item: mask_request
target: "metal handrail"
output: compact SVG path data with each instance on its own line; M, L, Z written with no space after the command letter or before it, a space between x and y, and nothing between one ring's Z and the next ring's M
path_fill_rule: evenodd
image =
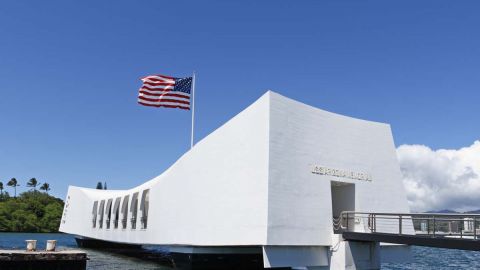
M444 213L397 213L377 212L366 212L346 211L342 211L340 215L341 216L346 213L355 214L373 214L377 215L394 216L445 216L453 216L472 217L476 217L480 218L480 214L462 214L456 213L452 214Z
M339 218L334 220L334 227L336 230L349 231L355 231L355 225L351 227L352 218L357 224L357 219L361 221L366 222L366 226L371 233L385 233L402 235L406 233L411 235L411 233L425 235L423 232L432 237L459 236L461 238L473 236L473 239L477 240L477 225L480 218L480 214L459 214L437 213L398 213L366 212L344 211L340 213ZM417 229L420 225L420 230L415 230L415 226ZM340 228L337 228L340 221Z

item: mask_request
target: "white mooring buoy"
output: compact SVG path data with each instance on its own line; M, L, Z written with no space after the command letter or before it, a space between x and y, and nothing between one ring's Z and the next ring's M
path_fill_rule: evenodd
M34 251L36 250L36 246L37 240L25 240L27 244L26 250L29 251Z
M55 251L56 245L57 240L47 240L46 249L46 251Z

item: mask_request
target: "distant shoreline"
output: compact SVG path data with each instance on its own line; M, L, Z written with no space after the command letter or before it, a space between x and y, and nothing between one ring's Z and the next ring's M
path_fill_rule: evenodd
M64 206L64 202L62 199L54 197L45 192L41 192L34 190L32 191L24 192L15 197L11 197L8 193L4 192L0 198L0 232L9 233L57 233L59 228Z

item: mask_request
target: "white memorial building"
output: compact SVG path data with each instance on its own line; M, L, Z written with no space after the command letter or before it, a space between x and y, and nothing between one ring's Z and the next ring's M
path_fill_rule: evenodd
M70 186L59 231L91 239L107 241L112 243L162 245L174 252L195 253L227 253L258 252L263 258L263 267L302 267L310 269L377 269L381 260L396 254L400 257L410 254L407 246L380 247L376 245L343 241L340 234L334 234L333 218L339 216L341 211L384 212L409 213L391 129L388 124L363 120L328 112L290 99L269 90L254 103L200 141L160 175L141 185L128 190L100 190ZM354 220L355 231L367 230L365 220Z

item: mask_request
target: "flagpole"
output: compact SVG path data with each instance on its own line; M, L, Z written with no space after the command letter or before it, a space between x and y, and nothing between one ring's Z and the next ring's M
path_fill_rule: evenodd
M195 71L193 72L192 81L192 113L191 130L191 148L193 148L194 140L194 124L195 106Z

